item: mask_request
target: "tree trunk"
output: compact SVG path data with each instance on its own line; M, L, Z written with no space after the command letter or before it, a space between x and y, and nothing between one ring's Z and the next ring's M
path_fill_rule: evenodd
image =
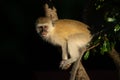
M118 80L120 80L120 53L119 53L114 49L116 48L112 48L112 49L109 53L110 56L113 60L116 66L118 73Z
M90 79L86 71L81 62L79 64L78 72L77 73L76 80L90 80Z

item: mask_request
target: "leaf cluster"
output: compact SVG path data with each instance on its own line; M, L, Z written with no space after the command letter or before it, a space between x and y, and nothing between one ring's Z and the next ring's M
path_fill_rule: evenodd
M97 45L96 47L91 49L88 49L85 54L84 57L84 58L86 61L89 57L90 53L99 53L103 55L106 53L109 53L107 52L111 51L112 47L115 47L116 43L116 41L120 41L120 8L116 5L111 4L111 2L107 2L104 0L95 0L95 3L92 5L94 5L94 9L96 9L96 12L105 10L104 13L103 17L104 16L103 22L105 22L100 25L100 26L102 29L97 32L99 33L94 34L93 40L91 41L90 46L90 47L93 46ZM98 45L96 44L100 44ZM114 2L115 4L115 1ZM104 10L101 10L102 9Z

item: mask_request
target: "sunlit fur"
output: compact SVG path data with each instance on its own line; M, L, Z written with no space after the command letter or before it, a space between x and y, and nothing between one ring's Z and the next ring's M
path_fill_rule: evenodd
M91 41L92 37L89 30L88 29L88 25L85 24L81 22L75 20L65 19L60 19L54 22L53 22L48 18L39 18L36 23L36 29L39 34L39 30L37 30L37 27L43 25L45 25L49 26L48 30L48 34L44 37L42 38L46 40L48 40L46 41L53 43L51 44L60 45L62 48L62 59L67 61L68 63L69 64L70 64L77 60L80 54L79 52L80 48L85 47L86 47L87 44ZM71 58L69 60L68 57L68 53L69 53ZM65 64L67 65L66 62ZM40 33L39 35L41 35Z

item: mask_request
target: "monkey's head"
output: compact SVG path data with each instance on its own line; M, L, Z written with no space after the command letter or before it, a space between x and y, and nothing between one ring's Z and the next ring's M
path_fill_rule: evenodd
M36 24L36 30L39 35L44 38L48 37L50 33L54 28L52 22L52 20L50 18L46 17L41 17L37 19Z

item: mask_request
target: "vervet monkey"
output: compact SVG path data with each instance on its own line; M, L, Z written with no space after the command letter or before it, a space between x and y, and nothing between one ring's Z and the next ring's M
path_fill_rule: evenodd
M65 69L66 66L69 65L78 60L79 56L83 55L84 54L80 54L81 50L86 47L89 42L91 41L92 37L87 25L81 22L75 20L65 19L61 19L54 21L56 22L51 22L53 21L49 18L47 17L41 17L37 19L36 24L36 30L39 35L45 40L55 45L57 45L61 46L62 50L62 60L60 66L63 69ZM70 57L70 58L68 57L69 55Z

